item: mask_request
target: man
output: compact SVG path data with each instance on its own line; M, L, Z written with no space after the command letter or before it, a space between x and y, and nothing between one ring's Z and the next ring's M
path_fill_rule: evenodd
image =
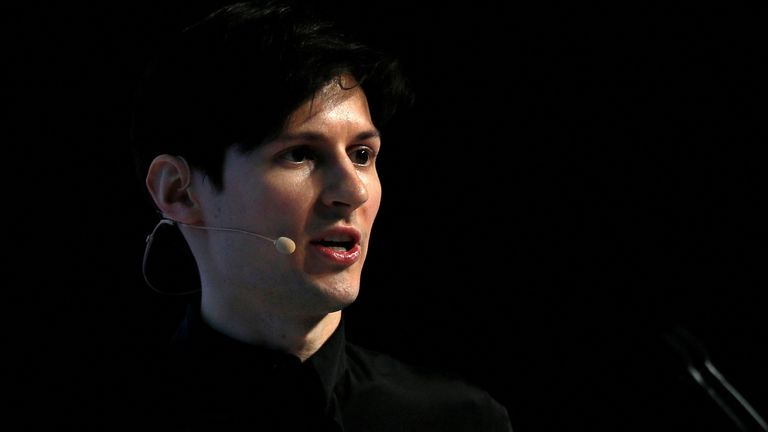
M148 254L160 226L177 225L193 254L198 269L201 290L200 303L192 306L172 343L168 355L152 373L151 399L144 403L153 423L182 430L511 431L506 410L486 393L459 380L416 368L345 342L342 310L358 296L361 274L382 193L375 162L382 145L379 129L409 96L395 61L342 37L333 27L283 3L234 3L185 30L161 55L142 85L135 116L134 135L138 165L162 219L149 239Z

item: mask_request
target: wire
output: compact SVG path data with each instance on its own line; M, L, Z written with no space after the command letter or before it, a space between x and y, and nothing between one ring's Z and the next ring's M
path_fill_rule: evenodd
M142 274L146 283L151 289L160 294L172 296L181 296L196 293L200 291L199 289L181 292L173 292L163 291L155 287L148 279L146 270L149 253L156 233L159 227L163 225L169 225L173 226L177 224L175 221L168 219L161 219L148 236L145 241L146 243L142 264Z

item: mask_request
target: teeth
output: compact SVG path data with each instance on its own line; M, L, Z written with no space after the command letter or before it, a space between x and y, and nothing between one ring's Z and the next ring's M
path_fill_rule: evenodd
M325 237L321 240L323 241L340 242L345 242L352 241L352 238L348 236L340 235L338 236L332 236Z

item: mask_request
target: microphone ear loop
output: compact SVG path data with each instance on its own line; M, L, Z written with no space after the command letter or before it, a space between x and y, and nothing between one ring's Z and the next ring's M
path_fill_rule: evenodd
M172 296L179 296L192 294L201 291L198 289L181 292L173 292L163 291L155 287L148 279L146 270L149 253L154 240L154 237L158 229L163 225L167 225L176 226L176 221L171 219L163 218L157 224L152 231L145 239L146 244L142 262L142 274L146 283L151 289L160 294Z

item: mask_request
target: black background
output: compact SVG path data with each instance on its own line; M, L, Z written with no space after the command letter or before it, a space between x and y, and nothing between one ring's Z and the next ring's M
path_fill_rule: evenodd
M508 409L516 430L624 430L657 429L736 430L686 374L682 363L660 340L663 333L680 324L701 339L720 370L764 416L768 414L765 250L766 180L762 147L765 143L765 14L760 10L721 4L668 2L633 7L598 3L503 6L499 3L474 2L472 6L429 6L401 1L365 4L335 0L325 10L362 37L400 56L414 83L417 105L385 131L380 167L384 196L359 300L347 311L349 338L358 344L465 377L486 389ZM63 3L4 7L5 100L11 109L4 128L4 227L7 249L5 336L13 411L26 421L85 427L107 421L99 416L118 370L141 374L142 359L173 330L183 306L181 300L157 295L144 286L139 270L145 237L157 220L135 176L126 143L131 89L159 36L214 8L214 2L135 2L87 4Z

